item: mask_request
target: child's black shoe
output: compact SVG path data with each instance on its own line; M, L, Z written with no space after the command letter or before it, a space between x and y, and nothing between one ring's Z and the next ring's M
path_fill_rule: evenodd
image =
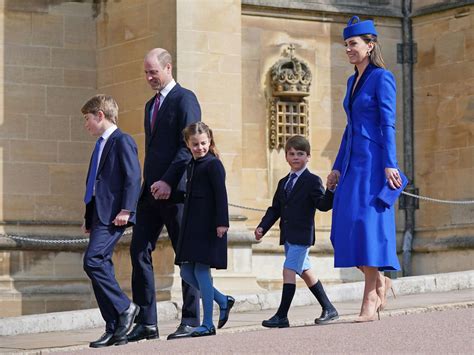
M262 322L262 326L270 328L284 328L289 327L289 322L287 317L281 317L277 315L275 315L269 319Z
M339 318L337 310L334 308L328 310L327 309L323 309L320 317L315 319L315 323L318 324L326 324L331 321Z

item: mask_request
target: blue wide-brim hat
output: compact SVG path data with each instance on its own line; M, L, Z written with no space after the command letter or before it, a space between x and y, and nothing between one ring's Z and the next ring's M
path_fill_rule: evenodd
M353 16L348 22L347 27L343 31L343 36L344 40L351 37L363 35L367 34L371 34L376 36L378 35L372 20L360 21L359 16Z

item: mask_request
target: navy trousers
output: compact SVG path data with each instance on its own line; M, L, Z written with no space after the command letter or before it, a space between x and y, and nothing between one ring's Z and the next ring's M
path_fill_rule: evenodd
M105 225L100 222L94 205L92 208L90 236L89 243L84 256L83 263L83 268L91 280L94 293L102 316L106 323L106 331L113 332L118 321L119 315L129 308L130 304L130 300L122 290L115 277L114 269L112 259L113 251L116 244L124 232L125 228L112 225Z
M133 302L140 306L140 312L136 319L137 324L157 325L156 295L153 268L152 253L155 248L157 240L165 225L175 251L178 240L183 210L183 204L177 204L166 201L155 200L148 188L139 201L137 208L136 223L133 230L133 235L130 250L133 268L132 279ZM200 311L199 306L200 292L182 280L182 292L183 302L181 323L194 327L200 326Z

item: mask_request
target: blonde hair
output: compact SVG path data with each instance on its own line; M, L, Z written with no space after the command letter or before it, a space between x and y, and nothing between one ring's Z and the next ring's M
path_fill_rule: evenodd
M362 40L363 40L368 44L373 42L374 46L371 52L370 50L369 60L371 63L378 67L383 68L385 69L386 67L385 63L383 59L381 47L377 39L377 36L375 36L371 34L366 34L360 36Z
M200 121L189 125L182 131L185 142L188 143L191 136L202 134L206 134L210 141L209 151L217 158L219 159L219 154L217 149L215 143L212 130L204 122Z
M110 96L101 94L98 94L89 99L86 103L82 106L81 111L83 115L90 113L96 115L100 111L102 111L106 119L110 121L116 125L118 118L118 112L119 110L118 105L114 99Z

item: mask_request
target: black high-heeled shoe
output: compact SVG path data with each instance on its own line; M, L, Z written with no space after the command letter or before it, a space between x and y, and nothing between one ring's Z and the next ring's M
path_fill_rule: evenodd
M196 330L191 333L191 337L196 337L209 336L216 335L216 328L213 326L209 328L206 326L203 325L197 328L205 328L202 330Z
M218 329L220 329L225 325L228 320L229 315L230 311L233 306L235 302L235 299L231 296L227 296L227 307L224 309L220 309L220 311L225 311L224 317L218 321Z

